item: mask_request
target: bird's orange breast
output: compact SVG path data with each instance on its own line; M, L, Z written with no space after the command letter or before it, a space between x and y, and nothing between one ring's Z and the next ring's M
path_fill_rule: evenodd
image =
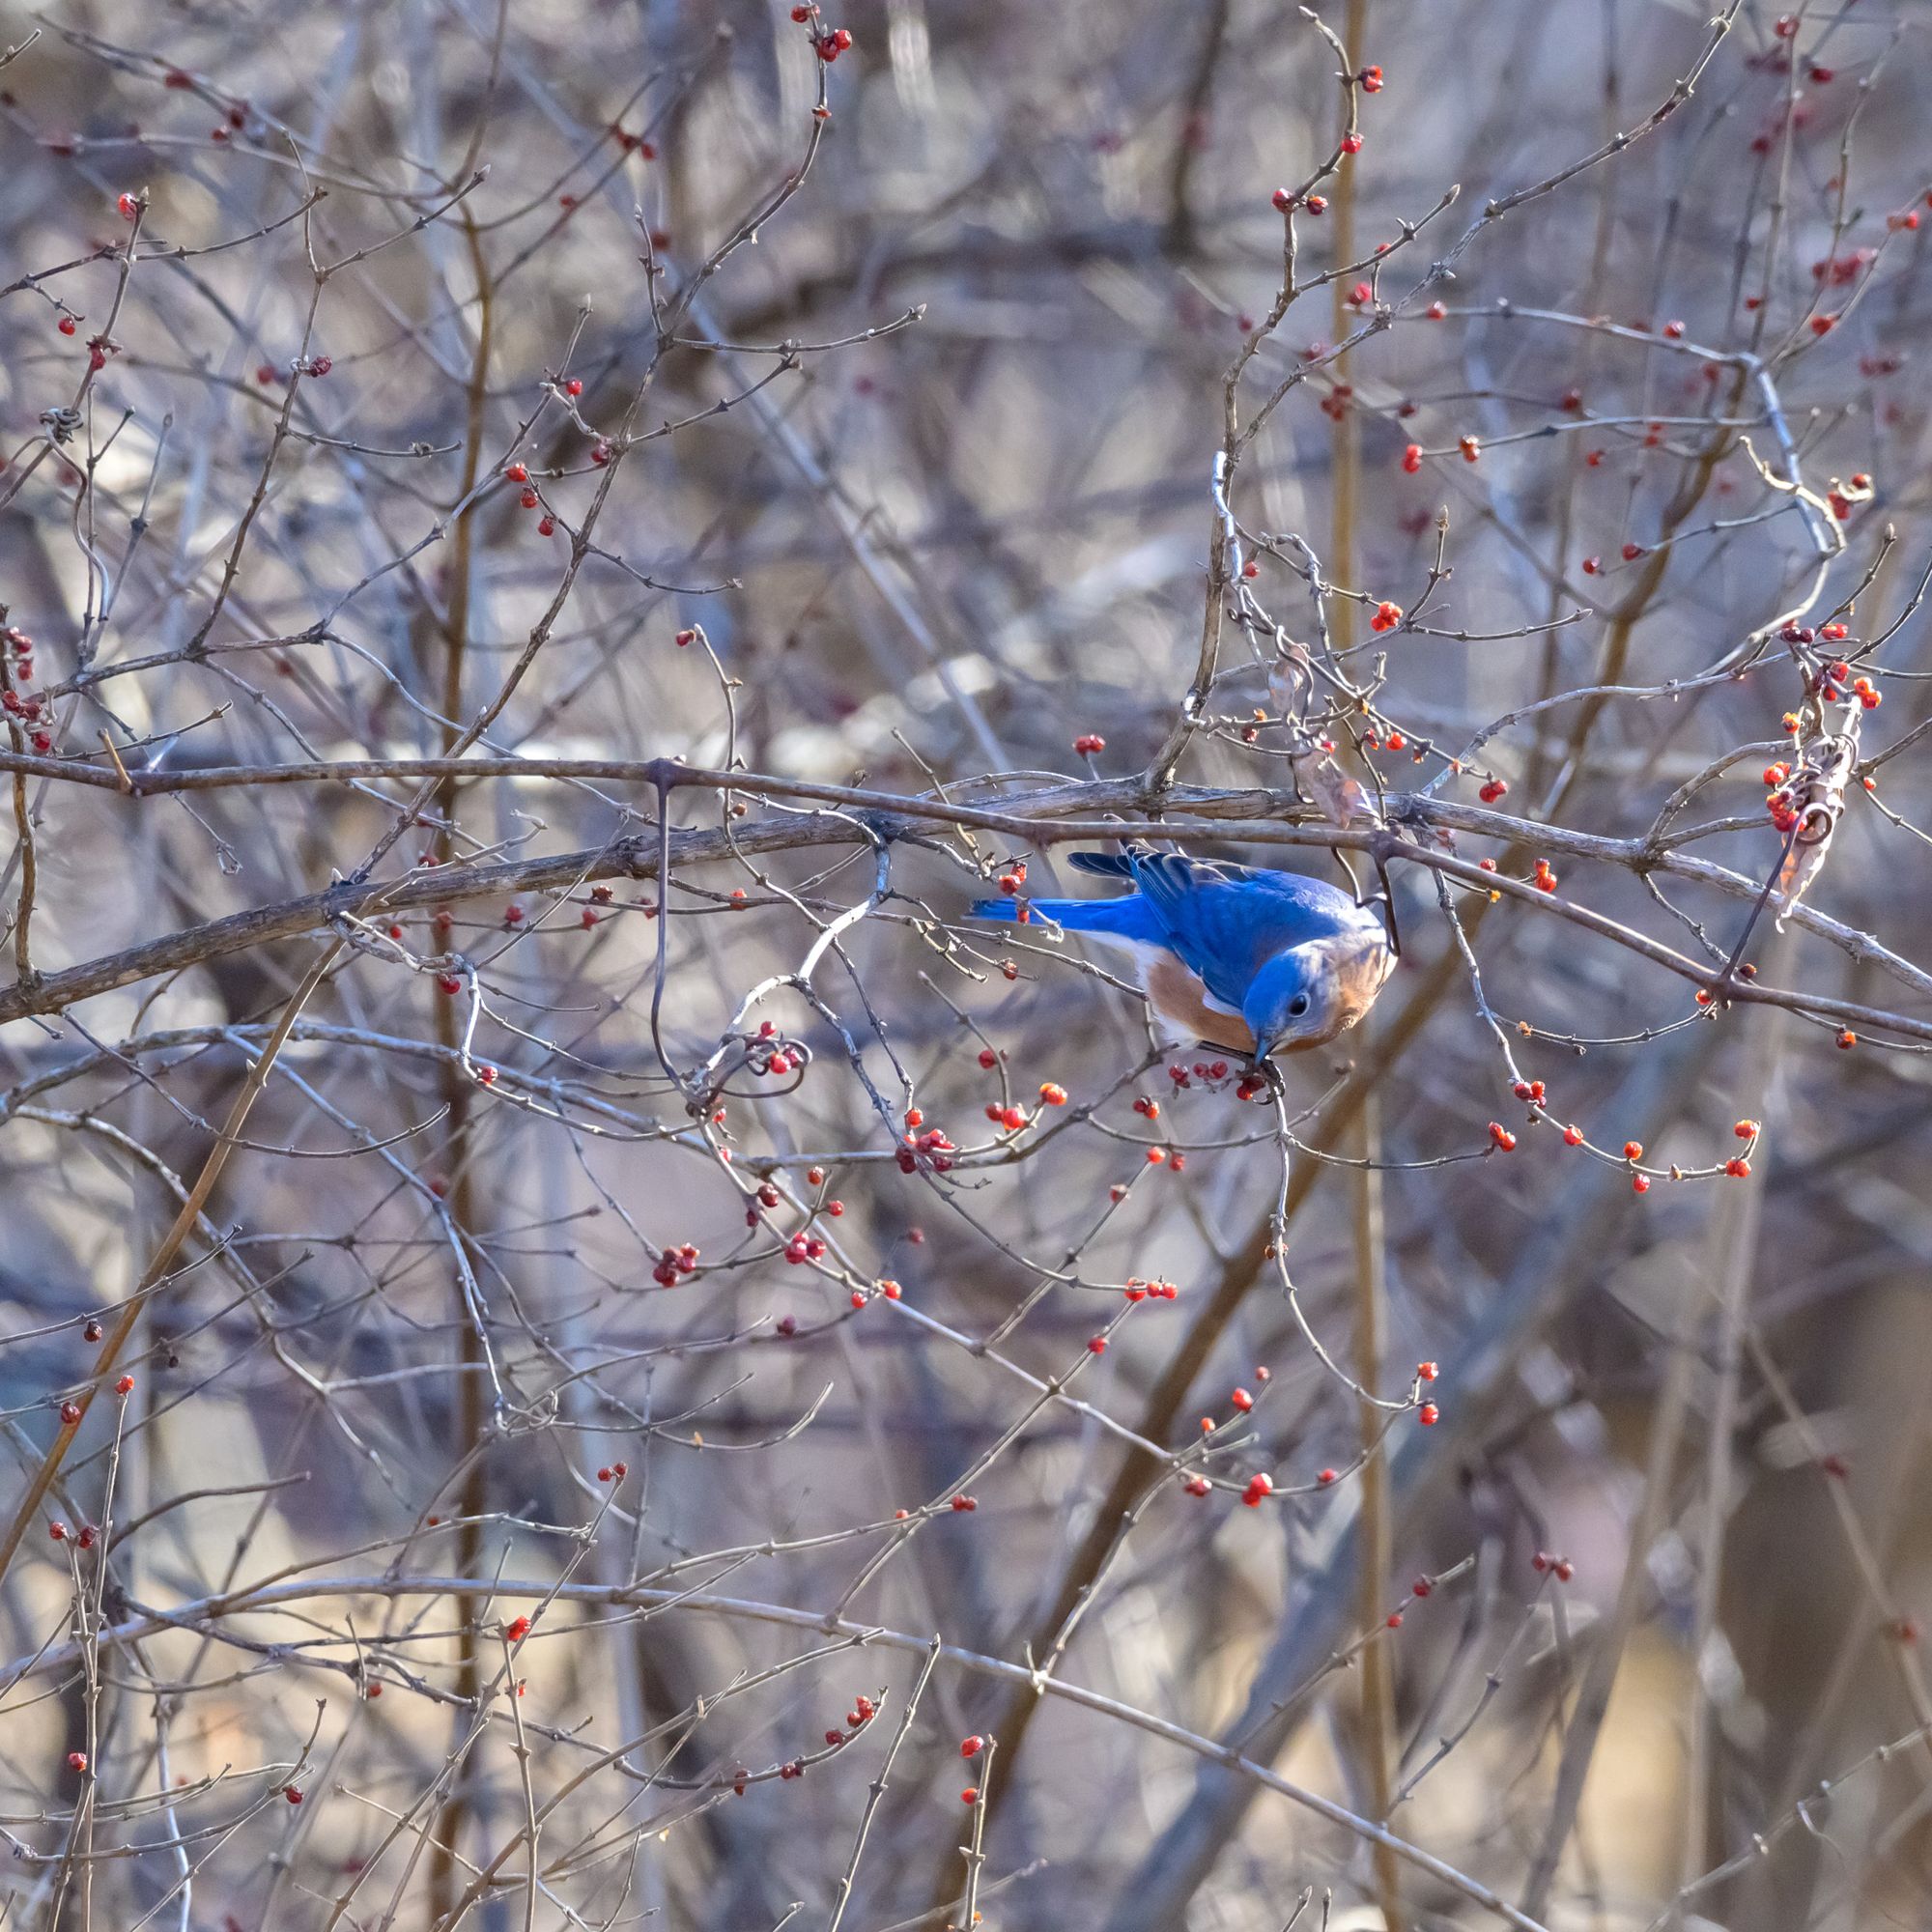
M1221 1011L1208 1003L1204 982L1183 963L1172 954L1162 953L1149 962L1144 973L1144 984L1151 1007L1183 1036L1251 1056L1256 1046L1255 1037L1241 1016Z

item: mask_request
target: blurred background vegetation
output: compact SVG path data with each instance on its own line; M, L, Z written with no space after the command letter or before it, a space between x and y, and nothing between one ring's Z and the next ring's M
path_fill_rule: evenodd
M1552 1927L1913 1925L1926 1920L1924 1048L1773 1005L1695 1005L1684 978L1519 897L1446 887L1481 966L1478 996L1434 878L1397 868L1403 965L1371 1023L1287 1072L1297 1141L1151 1042L1141 1002L1053 935L954 929L984 879L1026 858L1033 887L1066 884L1051 844L928 825L890 854L892 896L754 1010L810 1055L803 1075L740 1077L726 1119L688 1113L680 1072L719 1048L767 976L796 972L828 917L864 902L874 860L851 812L712 788L672 791L670 823L751 838L659 884L606 862L658 838L649 784L501 777L418 800L412 779L130 798L22 779L35 856L32 970L56 973L349 878L584 854L526 892L470 884L362 927L298 1025L126 1363L126 1411L98 1404L43 1515L112 1519L101 1552L35 1524L0 1596L0 1923L273 1927L953 1922L966 1889L959 1738L996 1739L978 1907L989 1926L1271 1932L1496 1922L1482 1887ZM1300 10L1252 0L869 0L796 23L785 8L522 0L230 7L69 4L0 33L41 36L0 75L0 601L33 645L46 752L131 769L433 757L550 627L478 750L753 772L989 806L1087 780L1067 810L1134 810L1196 669L1225 379L1282 285L1281 185L1301 194L1333 155L1350 89ZM1682 786L1674 851L1762 882L1780 852L1758 777L1804 695L1766 632L1844 613L1883 708L1809 906L1747 954L1765 982L1924 1018L1924 21L1911 6L1709 10L1672 0L1360 0L1324 11L1355 61L1362 145L1294 221L1302 275L1398 243L1367 298L1319 285L1256 350L1250 397L1300 380L1246 453L1235 500L1266 614L1227 643L1186 783L1305 825L1280 723L1281 644L1328 639L1405 747L1337 754L1364 781L1474 804L1485 778L1508 799L1455 838L1524 876L1552 850L1563 899L1721 962L1752 901L1640 845ZM0 1030L0 1483L10 1512L95 1360L82 1328L136 1285L244 1064L318 954L299 925L35 1010ZM1112 1709L944 1662L933 1671L840 1904L868 1791L933 1633L959 1652L1051 1670ZM1236 1747L1467 1882L1370 1844L1134 1714ZM1186 1450L1232 1390L1264 1398L1183 1490L1133 1438ZM1765 396L1818 503L1858 473L1822 574ZM962 1153L948 1176L895 1159L898 1111L913 1103ZM1341 876L1322 851L1242 840L1194 847ZM1588 1132L1569 1149L1510 1090L1519 1071ZM278 1577L333 1584L275 1609L210 1601ZM1301 566L1423 627L1370 631ZM1433 1429L1404 1406L1415 1363L1440 1363ZM1350 1365L1398 1407L1363 1440ZM824 1614L914 1641L854 1646L812 1633ZM610 1600L637 1584L709 1594L674 1608ZM883 1704L851 1744L827 1748L860 1690ZM1122 1303L1128 1278L1173 1281L1173 1302ZM700 1252L668 1290L653 1278L688 1241Z

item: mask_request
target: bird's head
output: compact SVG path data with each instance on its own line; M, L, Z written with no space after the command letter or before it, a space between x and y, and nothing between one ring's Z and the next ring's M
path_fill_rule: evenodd
M1314 941L1283 951L1263 966L1254 979L1242 1006L1242 1015L1256 1038L1258 1062L1276 1053L1313 1046L1327 1040L1360 1017L1360 1009L1350 1003L1339 963L1329 944Z

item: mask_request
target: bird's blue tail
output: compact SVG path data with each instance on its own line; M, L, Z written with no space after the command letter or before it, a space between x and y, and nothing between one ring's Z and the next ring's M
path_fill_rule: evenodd
M1156 915L1143 897L1136 894L1109 899L1033 898L1025 900L1035 920L1053 923L1066 929L1132 941L1160 942L1163 936ZM969 917L986 922L1016 923L1019 899L1004 897L975 901L969 909Z

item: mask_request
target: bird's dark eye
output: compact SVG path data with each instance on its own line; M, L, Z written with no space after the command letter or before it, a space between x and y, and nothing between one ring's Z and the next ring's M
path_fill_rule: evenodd
M1288 1012L1293 1017L1297 1017L1305 1013L1310 1006L1307 994L1297 994L1288 1007Z

